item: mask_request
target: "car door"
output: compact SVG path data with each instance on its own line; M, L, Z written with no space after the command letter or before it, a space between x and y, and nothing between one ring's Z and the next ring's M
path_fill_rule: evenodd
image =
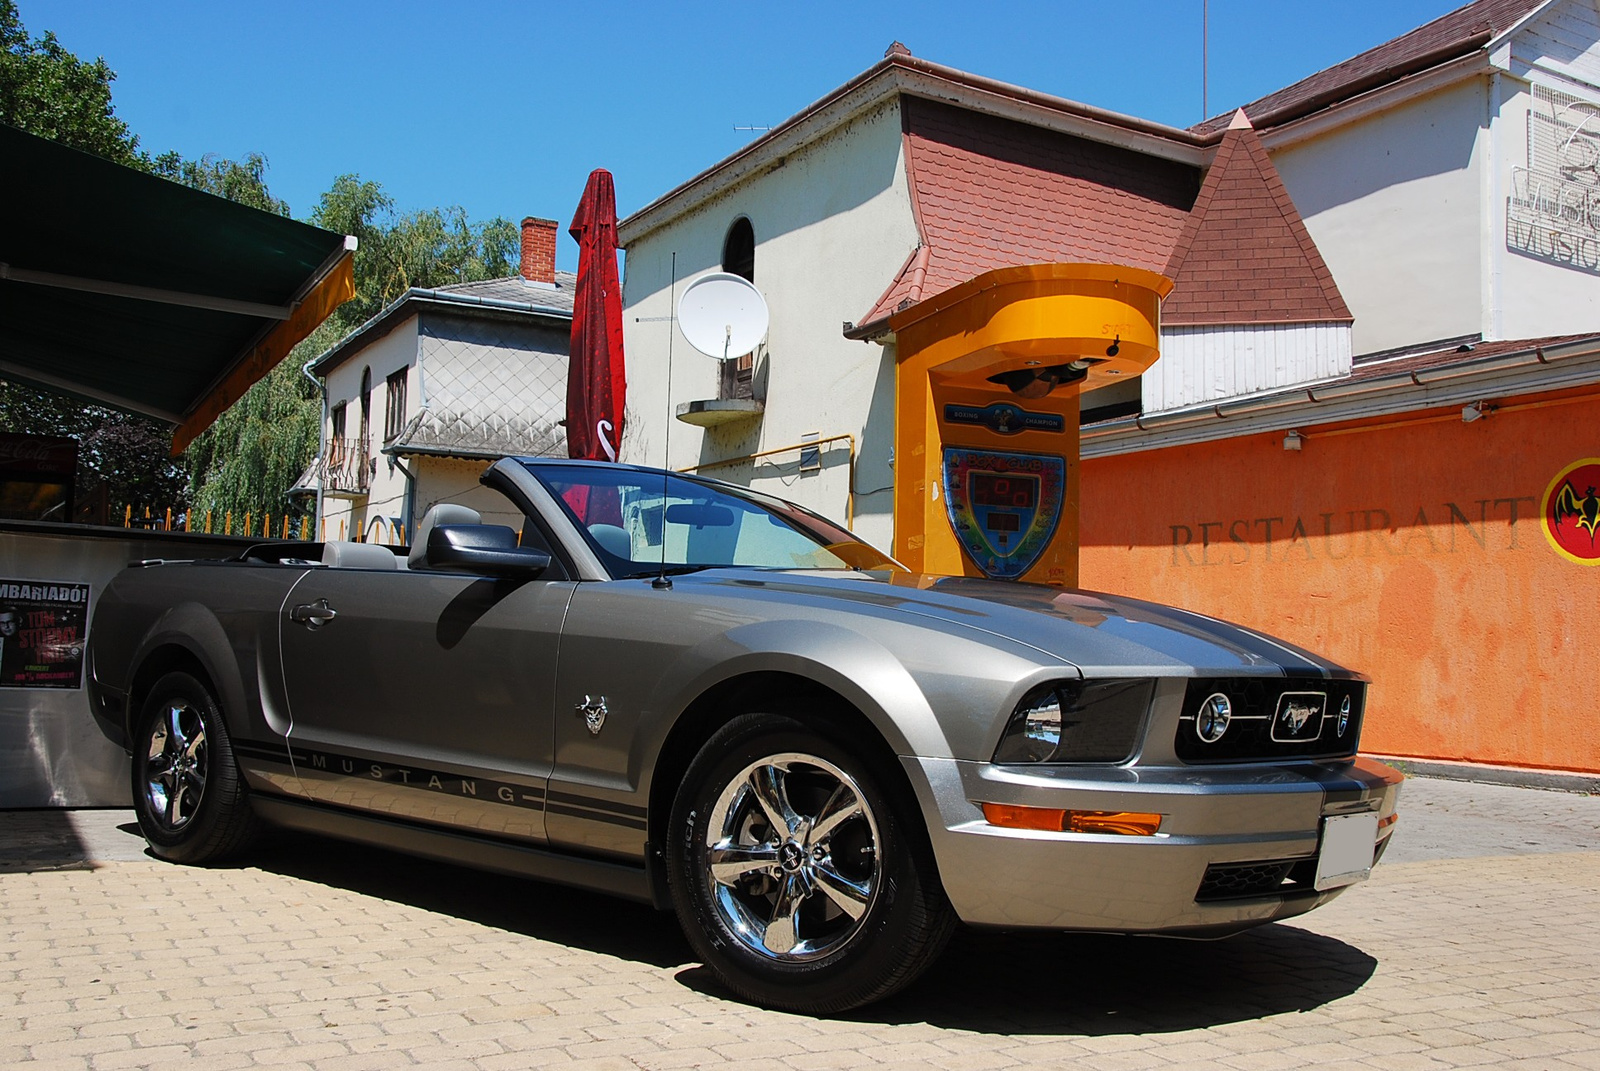
M285 683L292 721L288 744L305 793L322 802L407 819L542 843L546 786L552 759L552 707L557 651L564 615L574 587L568 580L501 580L420 570L341 568L316 568L304 576L287 598L280 623Z

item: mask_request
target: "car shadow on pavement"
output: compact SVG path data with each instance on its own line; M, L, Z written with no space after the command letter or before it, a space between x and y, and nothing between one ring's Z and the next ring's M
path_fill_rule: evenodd
M1286 924L1272 924L1222 940L1206 941L1082 934L957 931L948 948L924 977L896 997L833 1018L875 1024L921 1023L981 1033L1095 1036L1176 1032L1316 1008L1360 990L1377 968L1374 957L1342 941ZM668 969L696 960L672 915L602 894L419 859L378 848L301 835L272 837L252 849L241 865L407 905L540 940ZM708 968L696 964L673 972L684 987L714 998L739 1001Z
M93 871L108 863L144 858L146 844L136 824L117 823L130 812L122 809L104 808L67 809L63 808L30 808L0 811L0 874L22 874L36 872L70 870Z
M923 1024L984 1034L1098 1036L1180 1032L1315 1008L1355 992L1373 975L1378 961L1342 941L1278 923L1220 940L1203 941L1093 934L1001 933L959 930L939 961L919 981L890 999L833 1017L841 1021L886 1025ZM677 973L679 983L709 996L738 1001L708 967L694 966Z
M1102 1035L1164 1033L1204 1028L1281 1013L1310 1010L1355 992L1372 977L1378 962L1368 954L1339 940L1288 925L1273 924L1220 940L1203 941L1093 934L958 932L942 957L921 980L894 998L850 1014L856 1021L891 1024L917 1022L982 1033Z
M367 895L534 938L665 968L678 966L694 958L673 917L645 905L598 893L431 861L363 845L296 834L266 837L237 863L286 876Z

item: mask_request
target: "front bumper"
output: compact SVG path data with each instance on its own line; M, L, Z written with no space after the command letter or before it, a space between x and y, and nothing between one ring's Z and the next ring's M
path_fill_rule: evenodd
M960 760L903 758L922 805L944 888L960 918L969 924L1000 927L1219 935L1303 913L1337 896L1342 887L1318 892L1309 883L1291 884L1269 894L1197 899L1209 867L1226 864L1317 860L1323 818L1374 811L1381 819L1394 815L1402 774L1370 759L1304 764L1092 769L1067 767L1026 768ZM980 809L983 802L1069 810L1155 812L1164 816L1155 836L1031 831L989 825ZM1379 854L1394 826L1385 823L1374 851Z

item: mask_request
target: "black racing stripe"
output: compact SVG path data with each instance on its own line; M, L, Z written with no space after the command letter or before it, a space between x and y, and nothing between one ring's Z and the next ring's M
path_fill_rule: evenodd
M289 765L291 760L289 750L283 744L271 744L248 741L232 741L232 749L236 755L257 761L283 765Z
M642 830L647 829L647 821L642 817L626 817L552 802L548 802L545 809L548 814L559 815L584 819L631 829Z
M563 792L551 791L548 798L553 802L561 802L593 810L609 812L616 815L643 818L648 813L644 807L602 800L587 796Z

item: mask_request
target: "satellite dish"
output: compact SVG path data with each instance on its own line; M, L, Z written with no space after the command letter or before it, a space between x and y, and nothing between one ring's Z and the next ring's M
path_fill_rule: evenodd
M697 350L711 357L724 360L741 356L754 350L766 335L769 323L769 310L759 290L743 277L728 272L711 272L697 278L686 287L679 301L677 316L679 327L686 340Z

